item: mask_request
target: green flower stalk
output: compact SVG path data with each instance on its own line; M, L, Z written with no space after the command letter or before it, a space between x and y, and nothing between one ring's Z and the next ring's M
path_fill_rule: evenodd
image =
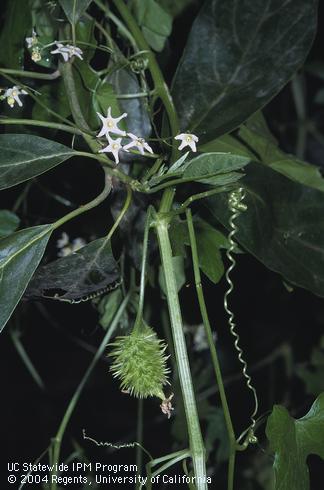
M171 397L167 400L163 391L163 386L169 383L167 378L170 370L166 367L166 362L169 356L164 355L167 346L163 341L159 339L153 329L143 322L140 328L135 328L130 335L117 337L114 343L110 344L113 348L109 355L114 359L110 369L114 377L118 378L121 382L120 386L122 391L139 398L145 398L155 396L162 400L161 410L168 414L172 408L170 403ZM169 406L169 410L165 409Z

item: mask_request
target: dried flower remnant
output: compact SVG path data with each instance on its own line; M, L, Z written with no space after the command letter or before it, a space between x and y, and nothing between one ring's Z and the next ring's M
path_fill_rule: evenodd
M33 47L38 43L37 34L35 30L33 28L32 32L32 36L30 37L26 37L25 39L27 46L28 50L29 49Z

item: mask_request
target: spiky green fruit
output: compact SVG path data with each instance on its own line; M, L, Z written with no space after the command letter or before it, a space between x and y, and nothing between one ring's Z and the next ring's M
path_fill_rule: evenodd
M146 398L151 396L155 396L164 400L163 386L168 383L167 377L169 370L166 366L167 357L165 354L166 346L163 341L159 340L152 328L145 324L143 324L139 331L135 330L128 336L121 336L116 338L115 342L111 344L113 348L109 355L114 359L110 369L114 377L118 378L121 382L121 389L138 398Z

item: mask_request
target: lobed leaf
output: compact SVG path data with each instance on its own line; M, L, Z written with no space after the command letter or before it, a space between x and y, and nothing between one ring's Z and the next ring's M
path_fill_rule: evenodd
M307 414L303 417L297 420L291 417L285 407L279 405L275 405L267 423L266 432L268 438L270 442L270 449L275 452L275 460L274 464L275 478L275 490L310 490L309 471L306 460L309 454L315 454L324 459L324 392L316 400Z
M120 278L118 266L113 256L111 248L111 243L105 238L100 238L92 242L73 253L69 255L42 266L38 269L25 294L26 298L47 298L64 301L73 302L85 301L102 293L115 288Z

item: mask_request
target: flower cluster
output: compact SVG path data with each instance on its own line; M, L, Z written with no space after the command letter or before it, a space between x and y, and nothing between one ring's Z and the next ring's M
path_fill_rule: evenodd
M28 94L27 93L27 92L19 87L20 86L14 86L11 88L6 89L4 95L0 96L0 100L8 99L7 100L7 102L10 107L13 108L15 104L15 102L17 103L19 107L22 107L23 105L19 97L19 96Z
M97 136L99 138L105 136L109 144L98 152L102 153L105 152L112 153L117 165L119 162L119 152L122 150L127 152L132 148L137 149L142 156L146 151L152 154L153 150L145 140L145 139L132 133L127 133L119 128L118 125L121 120L127 117L127 113L124 113L118 117L114 118L111 113L112 108L108 107L107 113L106 117L97 112L97 114L102 123L102 127ZM197 152L196 143L198 142L198 138L196 135L187 133L181 133L174 138L181 141L179 148L181 151L184 147L189 146L193 152ZM123 146L122 143L122 138L127 136L130 140L130 142ZM110 136L113 135L120 135L121 137L115 139Z
M86 241L82 238L79 237L74 239L70 242L69 235L65 232L63 232L60 239L58 240L57 241L57 248L59 248L58 256L60 257L64 257L71 254L75 252L86 245Z
M83 56L82 58L83 53L81 49L75 46L67 44L65 45L56 41L55 42L55 43L57 47L55 50L51 51L51 54L61 54L65 62L66 62L74 56L77 56L79 59L83 60Z
M123 113L120 117L114 118L111 113L111 107L109 107L107 113L107 118L97 112L97 114L102 123L102 127L97 136L99 138L103 136L107 137L108 145L99 151L101 153L105 152L112 153L117 165L119 162L119 152L122 150L128 152L130 148L137 148L139 152L143 155L145 150L151 153L153 153L152 149L144 139L131 133L127 133L118 127L118 123L127 116L127 113ZM131 141L127 144L123 146L121 143L123 137L127 136ZM111 138L111 134L123 136L116 139Z
M26 37L25 39L27 46L28 49L32 49L32 52L31 57L34 62L38 62L42 59L40 46L39 48L38 44L38 40L36 31L33 28L31 37Z

